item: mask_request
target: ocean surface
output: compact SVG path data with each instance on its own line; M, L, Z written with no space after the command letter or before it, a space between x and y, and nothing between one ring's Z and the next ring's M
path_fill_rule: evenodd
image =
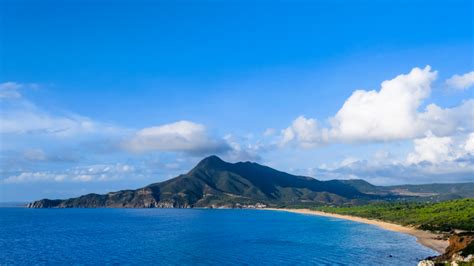
M271 265L275 264L360 265L416 265L418 260L437 253L418 244L415 238L402 234L383 230L374 226L339 219L283 212L258 210L165 209L46 209L0 208L0 264L20 264L24 265L51 264L159 264L185 265L208 264L219 265L232 264L247 265L260 264Z

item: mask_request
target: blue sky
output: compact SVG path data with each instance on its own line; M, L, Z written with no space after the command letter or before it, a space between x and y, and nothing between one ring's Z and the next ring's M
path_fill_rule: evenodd
M215 153L230 161L253 160L293 173L309 175L319 179L344 178L363 178L378 184L457 182L473 180L473 89L474 31L471 1L109 1L12 1L0 0L0 129L0 201L15 201L76 196L85 193L137 187L166 179L187 171L204 156ZM383 89L382 81L394 80Z

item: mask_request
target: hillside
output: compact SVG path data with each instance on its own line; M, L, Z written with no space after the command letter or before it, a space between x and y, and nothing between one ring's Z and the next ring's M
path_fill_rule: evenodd
M204 159L188 173L163 182L155 183L136 190L123 190L102 195L96 194L91 194L65 200L53 200L45 199L29 203L29 207L38 208L61 207L128 207L141 208L156 207L160 208L217 207L238 207L244 205L253 205L260 203L267 205L280 204L302 204L306 203L317 204L336 204L365 202L379 197L362 193L355 188L338 180L326 181L319 181L313 178L293 175L251 162L228 163L215 156L211 156Z
M433 203L402 202L370 204L361 206L339 207L319 207L314 209L326 212L355 216L392 222L397 224L414 226L424 230L448 231L455 229L474 231L474 198L464 199Z

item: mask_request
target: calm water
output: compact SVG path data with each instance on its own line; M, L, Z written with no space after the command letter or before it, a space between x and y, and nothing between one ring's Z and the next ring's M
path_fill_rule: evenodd
M417 260L436 253L416 243L415 238L398 233L381 230L374 226L330 218L273 211L245 210L159 209L46 209L0 208L0 264L63 264L67 263L96 264L112 263L133 264L283 264L358 265L416 265Z

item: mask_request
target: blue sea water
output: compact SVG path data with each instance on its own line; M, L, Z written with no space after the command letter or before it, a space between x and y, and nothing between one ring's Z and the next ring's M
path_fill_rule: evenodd
M167 209L46 209L0 208L0 264L20 264L25 265L52 264L154 264L193 265L197 264L216 265L234 264L245 265L261 264L270 265L278 264L355 265L416 265L418 260L437 253L416 243L416 238L399 233L382 230L375 226L331 218L274 211L252 210Z

